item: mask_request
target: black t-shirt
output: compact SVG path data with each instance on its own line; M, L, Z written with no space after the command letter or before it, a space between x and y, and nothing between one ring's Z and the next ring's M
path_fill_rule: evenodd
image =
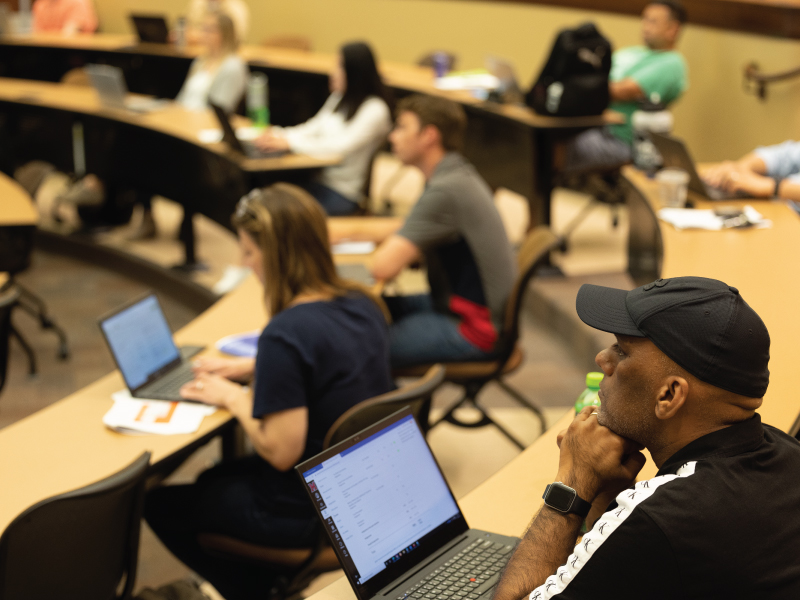
M308 406L308 433L302 461L319 453L328 430L338 417L351 407L362 401L389 391L393 388L389 365L388 325L378 307L368 298L359 293L327 301L304 303L286 309L273 317L259 337L255 371L253 417L258 418L287 409ZM279 504L287 514L312 514L313 510L295 472L279 472L262 460L263 477L270 479L273 491L276 485L285 492L279 500L271 498L270 505Z
M378 307L368 298L359 293L327 301L304 303L288 308L273 317L259 338L255 372L253 417L257 418L291 408L308 407L309 413L308 435L303 460L321 452L324 436L337 418L355 404L392 389L389 361L388 326Z
M701 437L680 450L664 464L654 479L639 482L621 494L578 544L566 564L530 595L530 600L605 599L680 599L743 598L800 599L800 445L795 439L769 426L763 426L758 415L750 420Z

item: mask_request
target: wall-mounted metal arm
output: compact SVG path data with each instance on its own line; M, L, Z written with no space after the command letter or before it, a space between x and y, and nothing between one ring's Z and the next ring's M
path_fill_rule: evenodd
M766 88L767 84L773 83L790 79L800 76L800 67L783 72L771 74L766 74L762 73L757 63L749 63L744 70L744 87L746 91L756 93L761 100L765 100L766 96Z

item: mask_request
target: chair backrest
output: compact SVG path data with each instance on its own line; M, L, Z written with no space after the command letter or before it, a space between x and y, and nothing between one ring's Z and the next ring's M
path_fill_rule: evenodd
M11 333L11 312L19 296L17 289L13 285L7 289L0 292L0 391L1 393L6 380L9 354L9 340Z
M68 85L83 87L91 87L91 81L85 68L81 67L77 67L69 70L62 76L60 83Z
M519 337L519 316L525 293L531 280L540 266L546 262L551 251L559 247L561 240L548 227L540 226L528 232L520 247L517 256L517 263L518 275L508 299L504 319L500 364L504 364L513 351Z
M406 406L411 406L414 415L425 432L428 428L428 414L433 393L443 381L445 373L444 366L435 363L424 376L407 385L395 390L361 402L342 414L330 428L325 438L323 446L326 449Z
M80 489L46 499L25 510L7 527L0 538L0 600L94 600L129 599L132 594L136 571L145 475L149 464L150 453L146 452L125 469L103 480ZM116 595L124 576L125 584L121 594Z

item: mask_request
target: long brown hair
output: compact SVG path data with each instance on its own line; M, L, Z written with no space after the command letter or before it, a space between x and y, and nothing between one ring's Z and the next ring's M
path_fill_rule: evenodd
M388 318L388 311L383 301L365 286L339 277L331 253L325 214L316 200L300 187L286 183L277 183L268 187L254 190L240 200L232 219L233 226L238 230L246 232L259 247L262 253L266 305L271 315L275 315L288 307L298 295L305 293L316 293L338 297L354 292L362 293L374 301L384 315Z
M233 20L228 13L221 10L213 10L206 13L208 17L213 17L220 33L221 41L221 53L223 57L236 53L239 45L239 41Z

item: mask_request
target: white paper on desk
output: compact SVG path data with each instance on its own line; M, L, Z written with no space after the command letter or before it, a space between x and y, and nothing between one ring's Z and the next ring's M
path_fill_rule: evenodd
M241 140L245 140L250 141L254 140L260 136L264 132L265 128L263 127L248 126L246 127L240 127L236 128L235 133L236 137Z
M332 254L337 255L341 254L350 255L364 255L371 254L376 249L376 244L371 241L359 241L357 242L349 241L347 242L342 242L332 245L331 250Z
M498 88L500 84L499 79L495 76L488 73L474 73L462 72L435 79L434 85L437 89L446 90L466 90L475 89L494 90Z
M715 214L713 210L707 209L662 208L658 212L658 216L661 220L671 224L677 229L699 229L717 231L723 229L723 218ZM772 226L772 222L764 217L750 205L746 205L742 210L749 221L757 228L768 228Z
M108 427L121 433L170 435L194 433L198 430L204 417L215 413L217 407L193 403L132 398L128 389L112 393L113 407L103 416L103 423Z
M198 138L201 143L208 144L218 143L222 141L223 137L223 133L221 129L203 129L198 132Z

